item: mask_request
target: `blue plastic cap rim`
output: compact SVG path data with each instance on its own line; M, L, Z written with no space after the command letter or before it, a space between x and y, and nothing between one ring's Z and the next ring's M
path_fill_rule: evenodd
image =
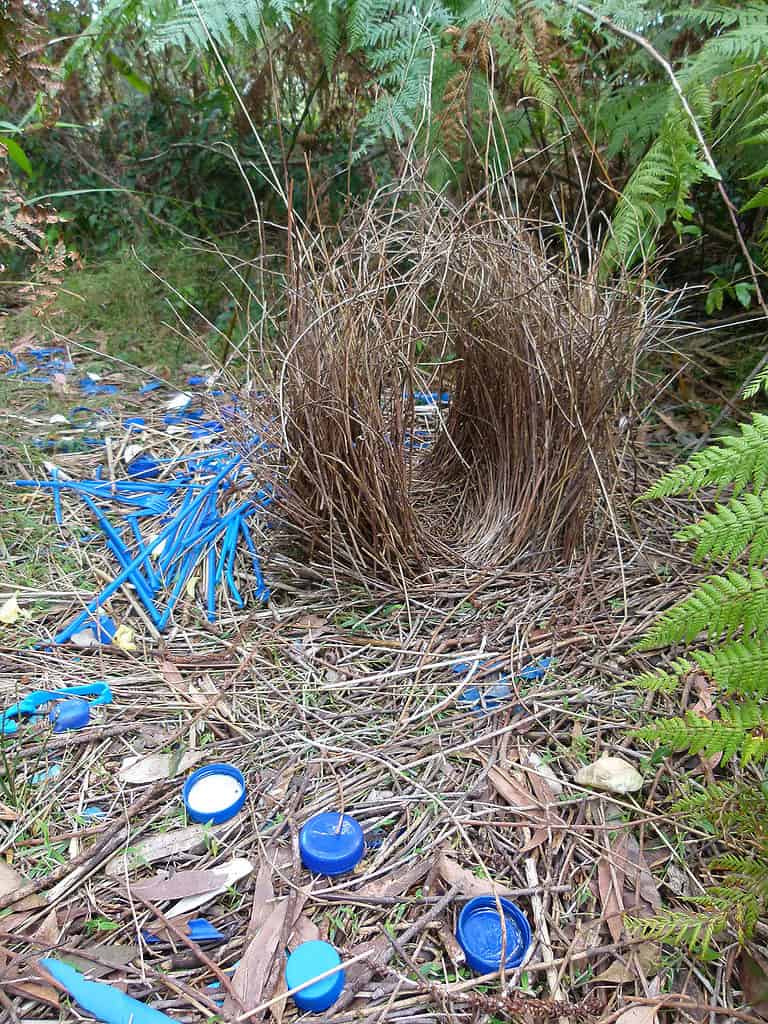
M302 862L310 871L327 876L335 876L352 870L363 857L365 842L362 827L353 817L335 812L322 812L309 819L301 829L299 837L299 846Z
M474 971L481 974L492 973L500 968L503 944L506 952L504 964L506 970L517 967L523 962L531 943L531 928L523 911L508 899L501 897L497 900L494 896L482 896L470 900L461 911L457 925L456 938L464 951L468 966ZM502 909L506 935L502 931L502 921L498 904Z
M338 971L293 994L292 998L299 1009L303 1011L318 1013L329 1009L342 993L345 982L345 971L340 967L341 959L335 948L329 943L319 940L313 940L300 944L288 957L285 972L285 979L289 990L298 986L336 967Z
M220 824L227 821L239 812L245 803L246 795L246 785L244 777L240 771L232 765L225 763L213 763L200 768L193 772L185 781L182 793L184 803L187 814L191 820L197 823L205 823ZM226 776L234 779L241 785L241 793L233 803L214 812L204 812L196 811L189 805L189 795L193 786L201 779L212 775Z

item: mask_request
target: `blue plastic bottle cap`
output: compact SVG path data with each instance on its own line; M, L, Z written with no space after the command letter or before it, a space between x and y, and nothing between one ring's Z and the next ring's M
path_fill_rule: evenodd
M365 844L363 831L357 820L348 815L341 815L337 812L323 812L309 819L301 829L299 837L299 846L302 862L310 871L327 876L335 876L352 870L362 858Z
M50 713L50 720L53 724L53 733L59 733L69 730L82 728L88 724L90 719L90 703L86 700L74 698L56 702Z
M233 766L225 763L216 763L197 769L186 781L183 788L183 798L188 816L193 822L220 824L234 817L244 805L246 794L245 780L241 772Z
M335 948L328 943L317 939L300 944L290 955L286 964L285 979L289 990L298 986L336 967L338 971L295 993L292 998L300 1010L318 1013L329 1009L341 994L345 983L345 971L340 967L341 959Z
M531 929L525 915L516 905L506 898L498 899L503 914L504 930L496 899L491 896L481 896L468 901L459 916L456 937L465 953L468 966L477 973L486 974L497 970L501 967L502 946L505 950L505 969L511 969L521 964L531 944Z

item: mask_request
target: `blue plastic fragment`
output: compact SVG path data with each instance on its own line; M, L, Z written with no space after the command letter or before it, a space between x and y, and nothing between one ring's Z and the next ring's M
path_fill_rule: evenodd
M47 769L43 769L37 772L31 777L30 782L31 785L39 785L49 780L57 778L61 773L61 766L57 764L51 766Z
M113 394L117 393L119 389L116 385L100 384L87 377L79 381L79 386L82 392L88 395L109 394Z
M174 1024L172 1018L132 998L115 987L99 982L90 981L69 965L53 958L41 958L40 964L72 997L84 1010L105 1024Z
M145 419L142 417L131 417L124 420L124 425L128 428L129 432L139 433L142 432L145 425Z
M138 480L143 480L156 479L161 473L160 467L156 460L146 455L139 455L130 462L127 467L128 475L132 478Z
M206 918L190 919L187 923L187 937L198 943L219 943L227 941L227 936L216 928ZM141 934L147 944L152 945L160 943L161 939L146 930L142 930Z
M159 380L152 380L139 388L139 393L146 394L151 392L163 386L163 382Z
M88 700L76 699L57 701L50 713L50 719L53 724L53 733L60 733L85 727L90 722L90 706Z

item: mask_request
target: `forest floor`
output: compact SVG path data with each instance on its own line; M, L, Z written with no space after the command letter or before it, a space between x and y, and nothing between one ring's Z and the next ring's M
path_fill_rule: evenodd
M0 606L16 594L20 610L0 627L0 686L5 707L32 691L106 681L114 698L81 730L56 734L43 722L24 723L0 748L0 971L0 1021L77 1020L78 1012L41 972L36 960L48 954L65 960L181 1021L295 1019L294 1002L284 999L284 950L318 936L335 944L347 966L345 994L322 1018L342 1022L562 1019L649 1024L656 1019L708 1021L711 1007L739 1007L728 946L706 967L679 951L640 940L625 917L642 918L700 891L709 837L684 826L665 810L684 784L704 784L709 766L699 758L657 758L630 738L633 725L695 707L707 694L638 694L627 681L644 666L629 650L658 611L683 594L692 576L688 557L670 540L677 523L666 504L619 520L618 538L598 557L542 572L504 571L477 581L460 578L399 593L333 584L270 545L261 561L272 599L240 610L224 600L214 625L205 616L197 582L186 588L165 634L156 636L123 590L108 605L112 618L134 630L127 647L52 645L52 638L115 573L103 540L76 499L63 495L63 525L56 522L50 493L8 486L5 499ZM207 390L187 383L212 371L184 347L159 360L150 336L137 354L86 323L75 338L28 330L14 337L19 359L34 346L63 345L76 369L40 382L1 374L4 482L46 476L46 461L74 478L121 478L128 417L146 420L138 443L158 459L212 443L165 430L161 416L180 389L213 416ZM507 894L526 912L534 936L528 959L500 979L470 972L455 937L457 915L470 897ZM356 870L332 880L309 874L298 857L298 830L315 812L351 813L365 829L366 853ZM190 769L212 762L233 763L246 777L244 810L222 825L193 826L186 818L181 787ZM578 771L606 753L623 757L644 776L639 793L605 794L575 782ZM648 416L647 443L668 443L697 426L672 404ZM202 915L221 935L212 941L190 939L186 922ZM253 592L246 562L235 568L243 594ZM656 457L643 457L633 471L651 480ZM143 394L139 388L155 378L163 387Z

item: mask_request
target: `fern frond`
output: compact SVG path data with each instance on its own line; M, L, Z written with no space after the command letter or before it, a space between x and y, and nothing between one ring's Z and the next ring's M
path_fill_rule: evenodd
M737 705L731 704L721 709L719 719L711 720L691 712L684 717L669 719L660 719L638 730L635 735L648 742L654 742L678 752L686 752L708 756L720 753L725 761L738 754L744 764L765 758L768 753L768 740L763 733L768 726L768 708L752 702Z
M675 495L685 492L691 493L707 486L715 486L718 492L732 485L736 495L750 485L758 492L768 484L768 416L755 413L750 423L742 424L740 434L733 437L727 437L695 454L688 461L663 476L641 496L641 501Z
M704 954L711 946L714 937L726 929L728 922L726 914L698 913L689 913L664 909L654 917L641 919L629 918L627 923L632 932L646 939L667 943Z
M651 692L672 693L679 687L681 678L694 668L694 664L684 659L679 659L671 664L672 671L658 669L644 673L631 680L631 685Z
M768 694L768 639L761 636L755 639L744 638L727 644L716 646L712 651L695 651L691 655L696 664L712 678L723 693L738 694L746 696L761 697Z
M669 646L683 641L690 642L703 632L711 640L718 640L724 635L729 638L742 628L747 636L768 629L768 578L757 569L751 569L746 576L731 570L721 576L713 575L685 599L665 612L661 616L639 643L637 649L643 651Z
M747 493L740 498L734 498L727 504L717 504L714 511L706 514L703 518L679 531L676 535L677 540L698 542L694 557L698 562L720 558L732 560L743 554L749 549L749 561L752 566L761 563L768 557L768 490L759 494Z

